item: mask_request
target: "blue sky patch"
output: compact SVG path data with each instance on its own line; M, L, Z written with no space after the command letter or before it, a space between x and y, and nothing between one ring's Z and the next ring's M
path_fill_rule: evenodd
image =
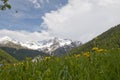
M11 3L12 8L11 10L1 11L0 12L0 29L18 30L24 30L33 32L36 31L40 31L45 28L40 28L41 23L43 22L42 17L43 15L44 17L45 13L50 13L48 12L54 11L60 8L68 3L68 0L48 0L50 1L44 0L36 0L38 4L41 6L38 8L35 7L36 4L32 3L32 0L30 1L31 0L9 0L10 5ZM33 0L34 2L35 0Z

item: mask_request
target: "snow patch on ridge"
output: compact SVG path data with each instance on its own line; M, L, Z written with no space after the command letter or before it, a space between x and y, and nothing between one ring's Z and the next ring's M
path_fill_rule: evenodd
M70 45L72 43L72 40L68 40L68 39L60 39L60 38L56 38L56 37L52 39L49 39L49 40L37 41L37 42L34 42L34 41L29 41L29 42L21 42L13 39L7 36L5 36L6 37L0 38L0 42L1 44L6 44L10 42L12 42L12 43L18 44L24 47L30 48L29 49L34 49L34 50L37 50L37 49L42 49L42 48L49 48L54 45L57 44L60 47L64 46L64 45ZM58 43L58 44L57 43Z

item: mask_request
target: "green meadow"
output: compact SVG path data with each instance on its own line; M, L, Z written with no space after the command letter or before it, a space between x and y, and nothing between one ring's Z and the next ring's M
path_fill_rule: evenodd
M7 64L0 67L0 80L120 80L120 48L112 49L110 50L102 49L95 47L93 48L92 48L90 52L83 52L79 54L70 55L58 57L45 57L41 60L36 60L35 62L31 62L31 60L32 59L28 58L25 60L24 61L12 64Z

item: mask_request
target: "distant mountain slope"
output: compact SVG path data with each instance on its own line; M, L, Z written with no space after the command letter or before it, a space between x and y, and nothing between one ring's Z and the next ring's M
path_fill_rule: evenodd
M90 51L93 47L97 47L106 49L119 48L120 48L120 25L116 25L118 26L113 27L107 31L98 36L92 40L86 43L81 46L74 49L70 51L71 55L73 53L79 53L83 51Z
M17 62L17 60L4 51L0 49L0 64L8 63L12 63Z
M21 60L19 61L26 59L24 58L29 57L33 58L39 55L41 56L45 56L48 55L40 51L27 49L19 49L7 47L0 47L0 49L4 50L5 51L12 56L18 60Z
M2 38L0 38L0 48L4 49L6 52L10 53L10 55L11 55L18 59L19 60L21 60L25 58L25 57L26 56L27 57L34 57L39 54L39 55L43 55L41 54L44 53L48 55L55 55L57 56L62 55L69 51L73 48L77 47L82 44L81 43L80 41L74 41L67 39L62 39L55 37L55 38L39 41L29 41L23 42L15 40L7 36L6 36ZM10 52L13 51L12 53ZM23 54L24 55L25 55L24 57ZM23 57L21 57L22 55ZM36 54L33 54L34 53Z

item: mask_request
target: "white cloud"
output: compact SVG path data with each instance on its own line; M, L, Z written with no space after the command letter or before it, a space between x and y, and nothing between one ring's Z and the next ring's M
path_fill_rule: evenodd
M49 37L51 36L46 32L38 33L40 32L34 32L20 31L15 31L3 29L4 30L0 30L0 38L5 37L3 36L8 36L16 40L25 42L28 41L38 41L51 38L53 37Z
M64 38L70 38L74 40L80 40L84 42L88 41L89 40L106 30L113 26L114 26L120 23L120 13L119 8L120 10L120 4L119 6L120 1L118 0L90 0L92 1L86 0L69 0L68 4L61 8L56 11L51 11L50 13L46 13L45 16L42 17L44 21L43 24L47 25L48 27L48 33L52 36L56 36ZM117 5L117 6L115 5L116 3Z
M75 40L79 40L83 42L85 42L91 39L101 33L105 31L111 27L116 25L119 24L120 24L120 0L69 0L67 5L64 6L56 11L51 11L50 13L46 13L42 18L43 20L43 24L42 22L41 27L45 29L46 30L48 26L48 30L41 33L35 32L20 31L4 30L0 30L0 37L7 36L9 36L15 39L17 39L23 41L32 41L32 40L36 41L50 38L54 36L54 37L67 38ZM33 4L38 4L41 6L44 2L44 0L30 0ZM23 17L27 15L20 14L16 14L15 17L19 18L19 17L23 16ZM36 16L31 16L31 18L38 17ZM49 0L45 0L45 1L49 2ZM29 15L28 17L30 17Z
M49 0L28 0L33 3L35 8L41 8L41 4L45 4L43 3L45 2L49 3Z
M120 0L99 0L99 4L102 5L106 6L107 4L107 6L110 5L119 6L120 4Z

